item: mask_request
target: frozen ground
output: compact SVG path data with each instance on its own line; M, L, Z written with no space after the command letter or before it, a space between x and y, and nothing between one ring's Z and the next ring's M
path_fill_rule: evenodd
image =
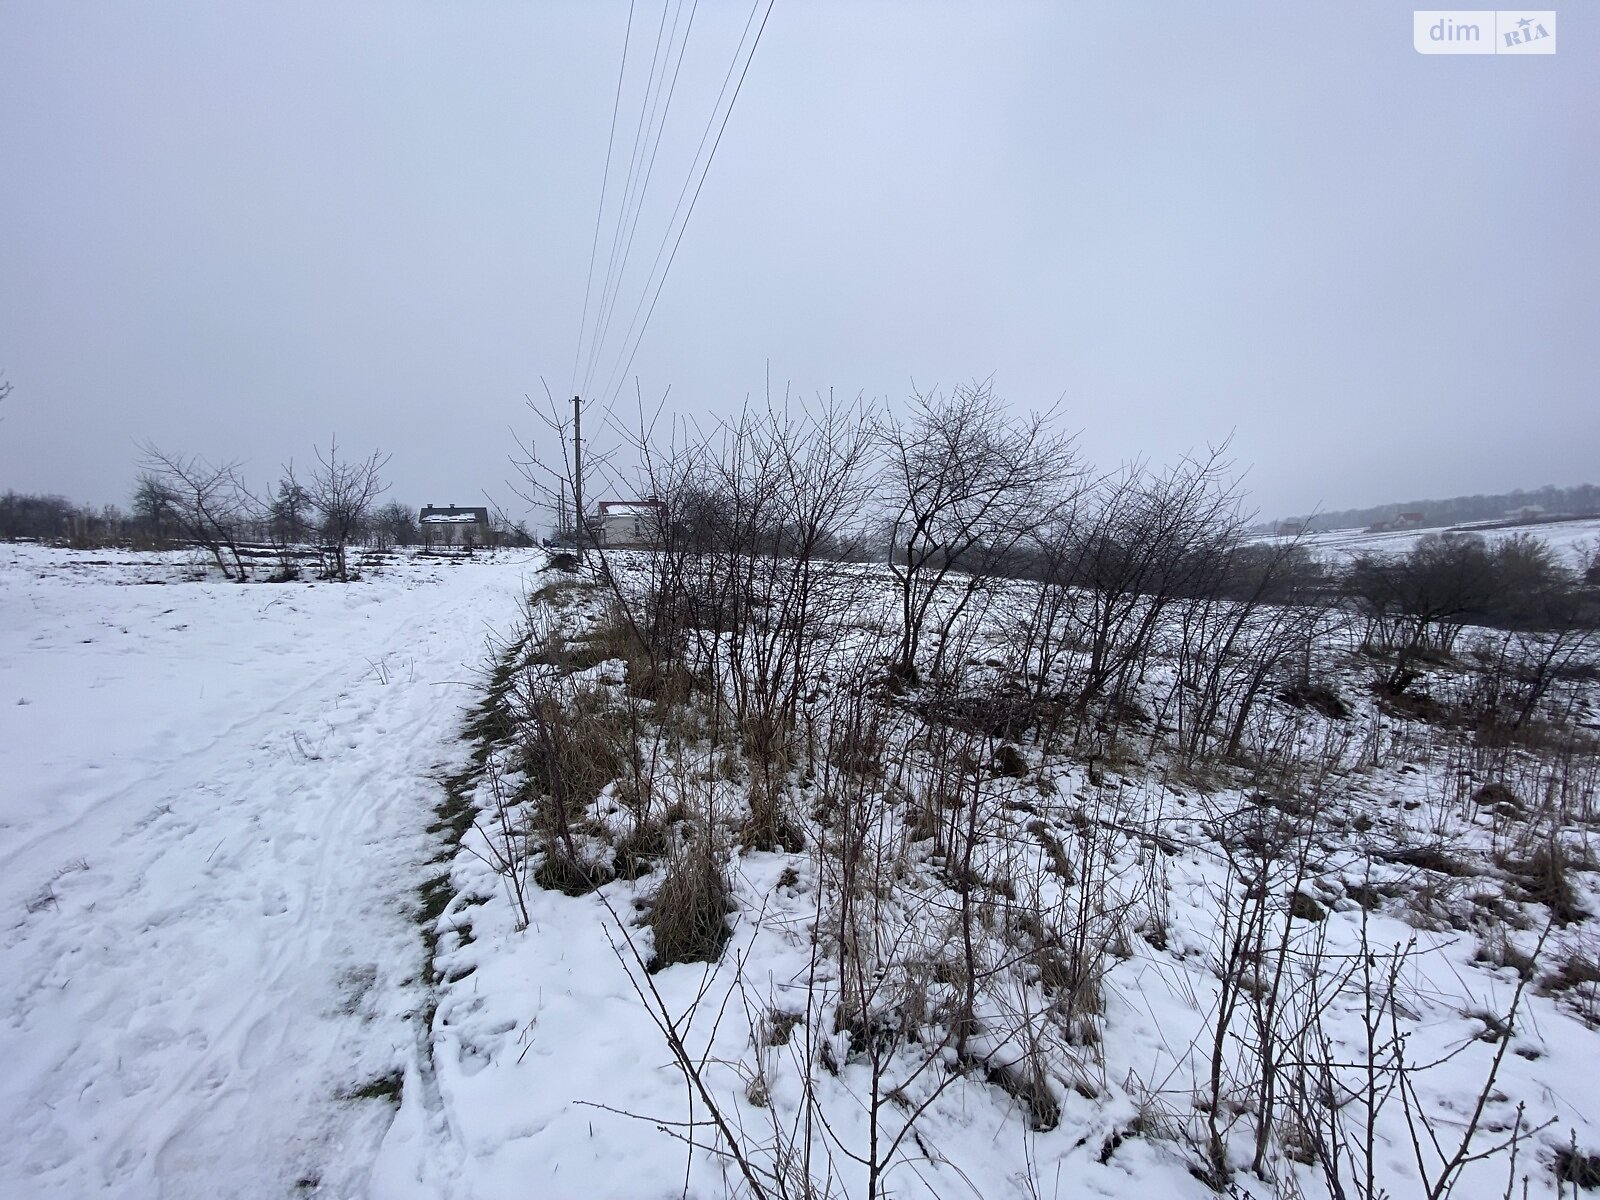
M0 1072L0 1197L243 1197L359 1194L393 1110L387 1098L341 1099L395 1073L414 1052L420 946L411 912L439 775L462 756L461 709L474 701L491 631L509 626L537 555L455 564L399 562L352 586L196 582L183 557L62 551L0 546Z

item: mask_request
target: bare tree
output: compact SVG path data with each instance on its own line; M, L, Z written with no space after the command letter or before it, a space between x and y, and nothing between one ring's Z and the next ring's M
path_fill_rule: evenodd
M906 679L918 678L917 662L928 621L937 607L940 630L947 634L1032 530L1051 521L1070 501L1079 470L1073 438L1051 432L1048 413L1020 419L1010 414L986 383L960 387L949 397L917 394L911 419L887 430L888 496L891 518L891 568L897 581L902 619L896 668ZM947 602L939 602L947 583L952 585Z
M391 502L384 505L375 512L373 519L374 529L380 548L414 545L421 540L415 510L397 502Z
M156 474L148 471L141 471L136 481L132 504L132 517L155 545L160 546L179 526L174 512L175 498L168 486Z
M389 487L379 475L391 457L376 449L363 459L341 458L335 437L326 454L316 448L317 464L305 489L312 510L320 519L322 533L332 557L328 575L344 583L350 580L347 548L366 520L376 500ZM288 485L297 487L291 464L286 470Z
M1600 538L1590 538L1578 542L1571 548L1578 559L1578 572L1585 582L1591 585L1600 585Z
M225 577L242 582L249 578L249 569L240 547L248 525L256 519L260 506L243 481L237 459L214 465L202 457L167 453L149 442L141 445L143 477L150 481L148 486L152 498L158 495L166 499L165 511L170 513L182 538L208 551Z
M280 480L275 494L269 506L268 516L271 535L274 541L283 544L297 544L305 541L309 531L310 497L305 488L296 483L291 476Z

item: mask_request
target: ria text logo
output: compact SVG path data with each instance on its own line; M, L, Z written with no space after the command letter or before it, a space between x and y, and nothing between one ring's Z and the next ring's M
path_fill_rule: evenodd
M1414 48L1421 54L1554 54L1556 50L1556 13L1552 10L1420 10L1414 12Z

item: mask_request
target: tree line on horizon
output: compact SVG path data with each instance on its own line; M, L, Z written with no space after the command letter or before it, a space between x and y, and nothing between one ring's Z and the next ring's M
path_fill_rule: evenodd
M246 581L264 550L276 563L275 579L296 578L309 547L318 577L347 581L355 575L347 550L354 545L382 551L424 543L416 508L394 501L380 502L389 486L382 473L390 458L379 450L358 458L342 453L335 439L325 452L318 446L311 469L297 472L292 462L284 467L278 480L264 491L250 486L239 460L213 461L202 456L168 452L150 442L143 445L129 507L80 505L60 495L7 492L0 496L0 540L37 540L85 550L119 545L133 549L193 548L208 555L225 578ZM494 508L490 528L508 542L531 543L525 528Z
M1389 503L1366 507L1317 512L1304 518L1282 518L1263 527L1270 530L1288 520L1301 521L1307 532L1321 532L1367 526L1389 521L1406 512L1421 512L1429 526L1500 520L1510 512L1529 506L1537 506L1550 516L1600 516L1600 485L1582 484L1571 487L1544 486L1535 490L1515 489L1506 493L1464 495L1450 498Z

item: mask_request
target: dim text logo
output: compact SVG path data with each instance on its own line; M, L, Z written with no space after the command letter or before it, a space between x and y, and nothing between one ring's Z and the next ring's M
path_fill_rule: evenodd
M1421 54L1554 54L1556 50L1556 13L1552 10L1419 10L1414 12L1414 48Z

